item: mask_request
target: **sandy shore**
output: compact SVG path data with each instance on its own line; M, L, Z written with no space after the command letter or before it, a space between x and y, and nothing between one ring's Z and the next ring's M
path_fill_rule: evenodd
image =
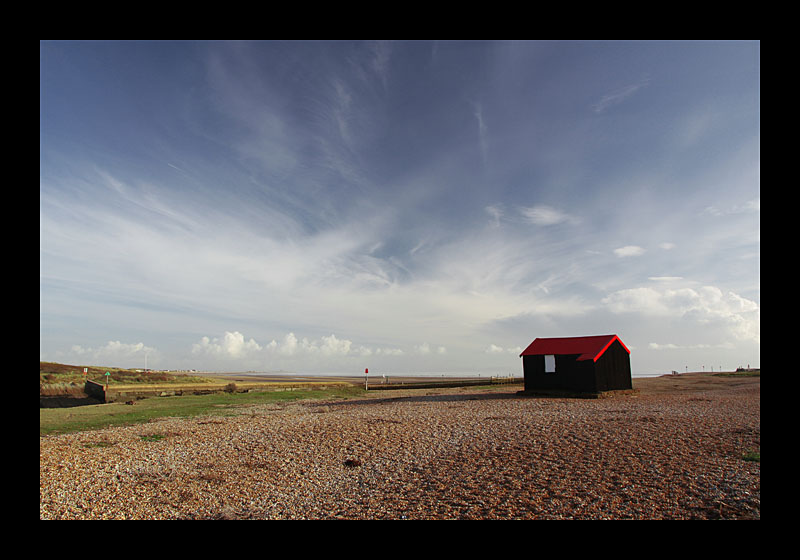
M143 425L40 438L40 519L680 519L760 519L760 463L742 459L747 451L760 451L760 378L719 378L685 375L673 377L634 380L635 394L597 400L520 397L512 387L392 391L350 400L248 406L234 416L159 420Z

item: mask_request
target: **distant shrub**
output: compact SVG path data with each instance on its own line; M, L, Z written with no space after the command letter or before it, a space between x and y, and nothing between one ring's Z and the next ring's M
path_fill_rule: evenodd
M225 386L224 391L228 393L233 393L236 391L237 387L235 383L230 383Z

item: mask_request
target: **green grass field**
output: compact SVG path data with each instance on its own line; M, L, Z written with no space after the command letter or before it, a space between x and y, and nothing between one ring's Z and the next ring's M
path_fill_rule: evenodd
M261 403L294 401L304 399L344 399L365 394L363 389L355 386L334 388L286 391L269 391L246 393L219 393L204 395L191 395L168 397L156 397L139 400L133 405L122 403L112 403L64 408L40 408L40 436L47 435L99 429L107 427L143 423L162 417L189 417L205 415L223 415L232 414L237 407Z

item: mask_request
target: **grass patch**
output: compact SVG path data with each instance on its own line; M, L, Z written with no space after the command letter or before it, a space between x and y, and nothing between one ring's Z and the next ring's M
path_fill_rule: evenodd
M158 418L169 417L191 417L203 415L231 415L237 407L264 403L294 401L302 399L321 399L348 398L365 394L364 390L357 387L330 388L287 391L270 391L243 393L217 393L205 395L192 395L165 397L156 397L139 400L134 407L123 403L112 403L66 408L40 408L40 436L47 435L100 429L108 427L145 423Z
M745 453L742 457L743 460L747 461L756 462L760 463L760 451L750 451Z
M743 371L729 372L719 373L713 374L713 376L720 377L760 377L760 370L755 370L753 371Z

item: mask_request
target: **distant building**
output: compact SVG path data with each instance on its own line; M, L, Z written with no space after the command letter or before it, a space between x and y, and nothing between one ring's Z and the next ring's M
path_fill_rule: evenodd
M632 389L630 361L630 352L617 335L608 335L561 338L536 338L520 355L523 360L524 382L525 392L534 393L538 391L553 392L599 393L604 391Z

